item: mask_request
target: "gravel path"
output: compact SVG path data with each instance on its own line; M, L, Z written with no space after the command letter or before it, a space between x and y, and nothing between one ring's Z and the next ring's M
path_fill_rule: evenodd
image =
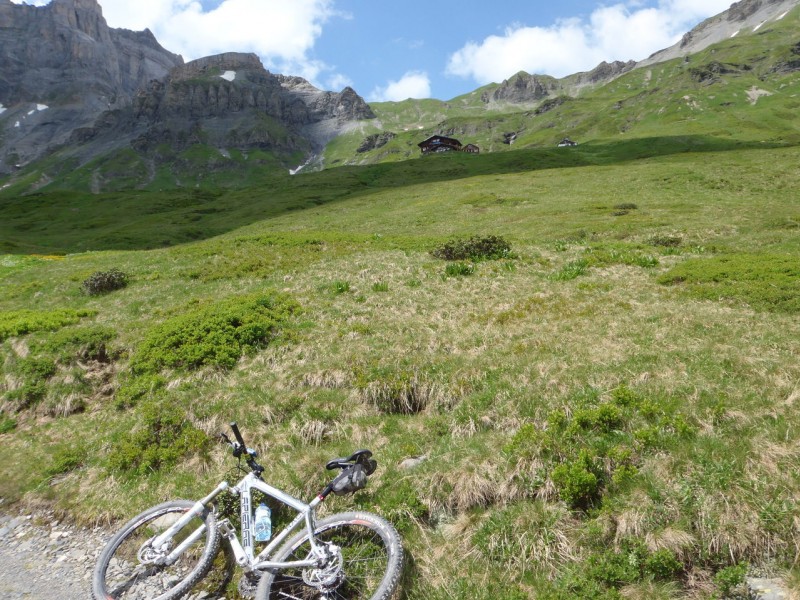
M86 600L90 597L90 581L93 564L106 538L106 533L99 529L79 529L64 527L57 521L44 515L35 519L31 516L13 517L0 514L0 597L4 600L18 600L22 599L39 600L53 599L66 600Z

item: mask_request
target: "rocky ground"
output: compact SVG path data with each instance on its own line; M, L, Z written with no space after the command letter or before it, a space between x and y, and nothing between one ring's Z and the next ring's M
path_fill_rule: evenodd
M107 533L98 529L64 527L59 521L44 515L35 517L31 515L15 517L0 514L0 597L5 600L34 599L85 600L90 597L90 581L93 564L105 541Z

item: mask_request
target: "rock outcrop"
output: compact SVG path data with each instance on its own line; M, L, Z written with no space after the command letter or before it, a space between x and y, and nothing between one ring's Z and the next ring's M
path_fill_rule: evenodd
M670 47L655 53L646 59L637 63L636 67L645 67L657 63L697 53L715 43L732 38L744 31L757 31L772 21L778 20L800 4L799 0L742 0L731 5L729 9L704 21L683 36L680 42Z
M349 86L339 93L320 91L302 78L269 74L255 54L226 53L185 63L182 58L162 48L149 30L139 32L109 28L97 0L55 0L42 8L0 0L0 175L7 174L59 148L59 155L80 164L109 151L128 146L141 153L149 153L160 144L169 144L175 151L197 143L224 148L263 148L279 155L300 152L311 155L358 120L375 118L367 103Z
M0 103L4 108L0 125L4 130L3 143L0 153L0 173L7 172L16 165L35 160L55 147L68 142L76 129L91 126L101 111L129 106L137 90L151 80L164 77L174 67L183 63L182 58L162 48L150 31L137 32L109 28L97 0L55 0L42 8L0 0Z

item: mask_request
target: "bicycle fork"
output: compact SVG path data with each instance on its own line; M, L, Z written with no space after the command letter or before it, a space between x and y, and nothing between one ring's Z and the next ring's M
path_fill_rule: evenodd
M228 488L229 484L223 481L207 496L195 503L196 504L163 533L151 540L150 545L153 550L157 551L161 551L163 546L179 531L185 526L194 518L203 514L207 509L207 505L217 496ZM167 566L173 564L183 552L203 535L206 529L204 522L170 553L158 561L159 563Z

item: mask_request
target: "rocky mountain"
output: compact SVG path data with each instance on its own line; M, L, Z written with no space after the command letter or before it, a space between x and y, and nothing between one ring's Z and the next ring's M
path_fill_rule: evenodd
M485 104L496 107L505 104L512 104L521 105L538 103L549 97L563 95L576 95L582 88L603 85L635 67L635 61L622 62L616 61L609 63L604 61L591 71L579 73L560 79L542 75L532 75L525 72L520 72L491 89L487 89L482 92L481 99Z
M39 158L54 148L68 142L75 129L92 125L102 111L130 107L138 89L152 80L164 78L170 70L184 63L183 59L161 47L150 31L136 32L108 27L96 0L55 0L44 8L0 0L0 127L2 131L0 151L0 175Z
M781 20L794 8L800 4L799 0L742 0L731 5L729 9L704 21L683 36L680 42L670 47L655 53L646 59L637 63L636 67L644 67L676 58L688 56L701 51L713 44L735 37L741 33L755 32L772 22Z
M223 154L233 150L262 149L288 162L301 162L358 121L375 117L366 102L349 87L338 93L318 90L302 78L270 74L255 55L228 53L188 62L161 47L150 31L136 32L108 27L97 0L56 0L44 7L13 4L10 0L0 1L0 175L14 173L48 154L72 168L123 149L135 151L152 176L168 145L170 154L200 144L216 148Z
M320 91L301 78L269 74L255 54L226 53L196 60L175 68L163 79L154 79L136 93L131 106L102 113L92 127L77 129L74 138L88 148L127 144L144 156L151 156L165 143L173 153L199 143L223 150L261 148L284 156L299 151L306 154L318 151L331 139L358 121L375 117L366 102L350 88L338 93Z

